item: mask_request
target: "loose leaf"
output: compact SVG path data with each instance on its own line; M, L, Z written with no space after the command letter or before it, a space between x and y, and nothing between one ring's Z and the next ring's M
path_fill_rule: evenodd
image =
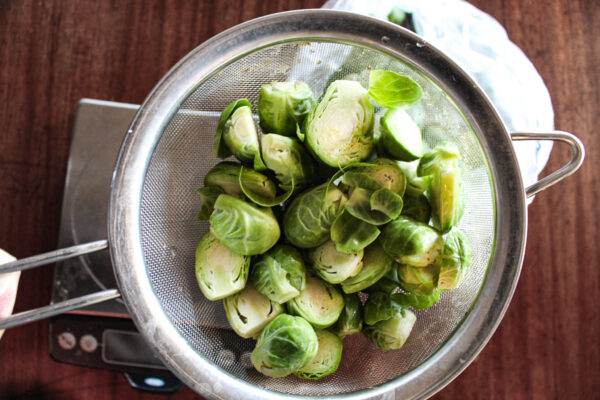
M331 238L334 243L337 250L343 253L349 254L360 251L376 240L380 233L379 229L375 226L360 220L354 217L344 209L335 219L331 227Z
M423 91L420 85L407 76L400 75L392 71L374 70L370 74L368 95L377 103L382 106L390 109L401 108L417 103L423 95Z
M396 219L400 214L402 210L403 206L403 202L402 197L390 190L385 188L376 191L371 195L370 200L370 206L373 211L378 211L387 216L391 220Z

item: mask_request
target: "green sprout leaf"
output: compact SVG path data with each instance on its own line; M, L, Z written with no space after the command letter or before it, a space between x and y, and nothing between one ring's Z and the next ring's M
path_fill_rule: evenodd
M368 95L377 103L382 106L390 109L401 108L417 103L423 95L423 91L419 84L407 76L400 75L392 71L374 70L370 72L369 81L369 86Z

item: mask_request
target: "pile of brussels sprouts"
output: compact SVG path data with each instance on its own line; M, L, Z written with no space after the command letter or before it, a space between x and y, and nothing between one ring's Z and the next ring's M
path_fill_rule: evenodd
M368 91L356 81L334 80L317 103L308 84L300 82L275 82L262 86L257 102L260 136L255 124L251 103L246 99L236 100L223 110L215 135L214 152L220 159L234 155L240 162L222 161L205 175L204 187L198 190L202 202L198 218L210 221L210 228L199 241L196 251L196 276L201 290L208 300L222 300L231 327L241 337L258 339L250 360L256 369L267 376L282 377L293 373L303 379L320 379L334 372L340 363L343 338L361 332L380 349L398 349L405 343L417 319L412 309L423 309L436 304L442 291L458 287L472 259L469 243L457 228L464 206L459 152L456 146L445 141L426 152L420 129L407 111L422 98L422 88L410 78L388 71L375 70L370 73Z

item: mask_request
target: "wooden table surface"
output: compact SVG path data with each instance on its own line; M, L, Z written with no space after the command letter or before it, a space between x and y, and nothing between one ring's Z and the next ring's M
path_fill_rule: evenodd
M539 195L529 209L529 230L524 266L514 298L500 326L485 349L462 375L434 397L440 399L550 399L588 399L600 397L599 224L597 200L600 196L598 151L600 144L600 6L597 0L476 0L474 4L496 18L506 27L509 37L529 56L546 82L554 104L556 128L576 133L586 145L587 157L583 167L573 176ZM5 0L0 3L0 221L0 246L19 258L55 249L75 104L84 97L140 104L164 73L186 53L210 37L240 22L277 11L321 7L322 0L248 0L243 8L237 1L115 1ZM48 355L48 321L42 321L9 330L0 343L0 399L160 399L159 395L143 394L132 389L121 374L53 362ZM51 294L52 266L22 273L16 312L47 304ZM547 169L552 171L568 160L569 150L556 144ZM186 388L168 398L177 399L199 398Z

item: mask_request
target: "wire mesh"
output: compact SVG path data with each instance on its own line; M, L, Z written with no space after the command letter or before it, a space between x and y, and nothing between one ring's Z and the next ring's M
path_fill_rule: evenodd
M290 394L323 396L364 390L402 375L424 361L440 348L468 313L482 285L493 249L495 208L487 162L476 135L450 98L432 81L407 63L375 50L348 44L315 41L285 43L255 51L226 65L197 87L167 125L154 151L145 180L140 213L142 246L147 270L155 294L172 323L189 344L189 351L197 352L230 374L266 389ZM247 98L255 106L261 85L275 81L301 80L309 84L317 97L323 93L330 82L337 79L353 79L367 87L369 71L373 69L386 69L410 76L424 88L424 95L419 105L413 111L413 117L423 127L424 141L430 148L443 139L457 143L461 151L466 201L465 213L459 226L472 244L473 262L460 288L442 294L440 302L430 309L417 311L417 322L406 344L399 350L381 351L359 334L345 338L341 365L336 373L319 381L303 381L293 376L276 379L266 377L254 370L247 358L255 343L252 339L242 339L229 329L221 301L211 302L204 298L196 282L194 268L194 254L197 241L208 228L207 222L195 220L200 205L195 190L202 186L205 173L220 160L213 157L212 142L221 110L234 99Z

